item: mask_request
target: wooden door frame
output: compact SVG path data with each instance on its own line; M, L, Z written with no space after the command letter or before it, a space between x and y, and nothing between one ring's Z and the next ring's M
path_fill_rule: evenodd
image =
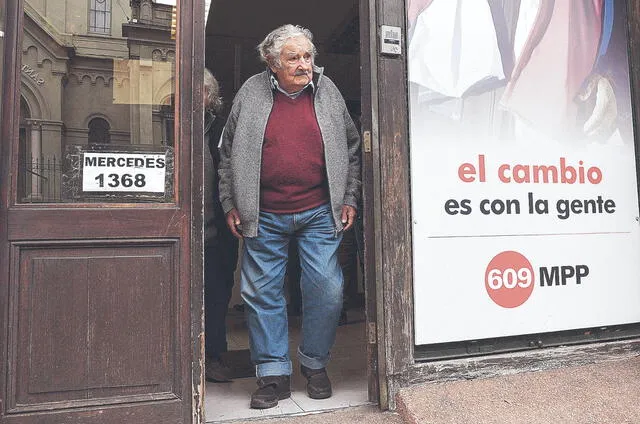
M376 261L368 263L369 277L375 281L378 293L378 348L380 380L380 404L382 408L396 409L396 396L399 390L413 384L446 380L497 376L517 371L528 371L588 363L622 355L636 355L640 350L640 341L587 344L566 349L539 349L516 354L495 355L468 359L417 363L414 354L414 338L413 267L410 184L409 131L406 44L405 36L400 57L381 56L375 46L379 41L379 25L399 26L406 35L405 0L369 0L374 3L371 19L371 60L372 160L366 157L364 179L366 215L374 223L365 226L367 247L373 247L371 255ZM640 97L640 20L630 18L640 16L640 0L632 0L628 5L629 54L632 100ZM640 136L640 107L635 107L633 112L637 152ZM636 166L640 171L640 155L636 154Z
M376 205L379 191L379 152L377 148L378 133L377 116L378 111L377 74L375 0L359 0L360 31L361 99L362 165L362 212L364 247L364 274L366 322L368 389L369 400L380 404L381 408L386 408L386 393L385 364L380 349L385 344L379 342L384 339L383 326L379 325L384 309L379 307L378 299L382 298L377 276L380 275L380 263L375 260L380 254L379 249L381 245L379 237L378 224L380 218L378 213L379 209Z
M186 4L192 3L190 12L182 15L180 21L181 28L192 28L190 43L180 43L180 48L185 48L184 52L177 51L181 61L189 62L183 64L183 72L189 74L189 85L183 93L194 93L188 100L183 96L179 101L181 113L190 117L191 126L185 125L180 127L184 132L180 136L191 140L191 191L191 217L191 318L192 364L192 423L197 424L206 422L204 407L205 390L204 361L205 356L204 331L204 255L203 233L204 223L204 188L204 110L203 101L205 56L205 31L206 21L204 0L186 0Z
M374 159L373 192L374 225L373 236L376 251L375 272L377 283L378 329L381 391L380 404L383 409L395 409L395 396L401 380L405 377L413 359L413 260L412 256L409 159L408 97L406 73L406 43L402 44L403 54L396 57L379 54L380 25L398 26L405 34L405 2L401 0L376 0L375 13L371 20L376 31L372 35L372 70L376 96L373 110L375 126L372 135L372 151Z
M376 6L375 0L358 0L361 77L361 131L369 135L372 141L372 150L368 152L363 149L362 156L362 181L363 203L360 213L363 219L364 245L364 278L366 321L366 353L369 401L378 403L386 410L386 376L384 372L383 348L385 343L379 343L384 337L383 326L376 324L382 320L383 308L379 307L378 299L382 299L382 287L376 275L380 275L381 265L376 260L380 255L380 232L375 229L380 227L376 220L380 220L379 209L376 205L379 200L375 193L379 192L379 154L376 143L378 130L377 121L378 100L377 85L376 24L375 26ZM202 301L194 298L193 303L194 315L200 312ZM194 284L193 289L196 294L201 287ZM199 255L194 247L194 255Z

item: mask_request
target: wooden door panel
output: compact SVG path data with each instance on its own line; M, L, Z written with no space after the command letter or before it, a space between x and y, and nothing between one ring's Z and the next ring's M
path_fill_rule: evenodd
M177 240L148 241L140 240L114 243L96 242L58 244L54 243L14 244L12 252L13 269L20 269L12 280L10 305L12 328L11 338L18 347L10 360L16 373L10 384L7 413L96 405L118 404L146 397L167 400L181 397L179 370L174 365L178 359L177 277L176 264L179 253Z
M134 234L144 237L156 238L165 237L179 237L185 235L185 224L189 218L184 210L173 207L150 205L143 209L139 208L131 209L113 209L105 214L105 209L95 208L50 208L46 209L34 208L13 208L7 211L8 237L10 241L50 239L63 240L104 238L128 238L132 236L132 228L136 228Z
M53 258L37 257L21 266L22 282L16 289L23 288L17 308L12 309L18 313L16 338L22 348L18 350L16 369L26 368L26 379L21 379L21 384L16 386L17 403L30 403L29 394L33 395L35 402L38 397L47 397L50 392L53 396L49 400L58 400L55 395L59 393L60 400L82 397L82 382L86 380L86 364L78 360L82 354L79 347L84 345L87 332L84 324L88 313L84 276L87 270L81 268L80 260L75 260L76 264L71 265L69 260L57 261Z
M89 262L89 324L90 344L88 385L91 395L102 397L100 391L110 389L128 394L154 392L169 392L173 391L172 366L175 348L170 326L175 319L174 301L170 288L175 285L170 246L152 250L148 256L140 255L111 258L92 258ZM118 255L124 254L121 248Z
M177 399L170 401L157 402L150 398L144 403L140 403L145 399L139 399L136 404L124 403L119 408L78 409L55 410L40 414L30 414L6 415L2 417L2 424L112 424L146 423L161 424L173 424L185 422L180 411L182 400Z

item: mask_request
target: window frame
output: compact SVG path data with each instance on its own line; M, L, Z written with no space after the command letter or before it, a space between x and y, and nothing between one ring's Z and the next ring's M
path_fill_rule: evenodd
M87 28L87 33L92 34L110 36L112 31L112 0L88 0L88 12L87 17L88 21ZM96 25L92 25L97 22L97 13L101 13L105 14L105 26L103 29L106 31L100 31ZM105 10L103 11L96 8L97 3L101 1L105 2Z

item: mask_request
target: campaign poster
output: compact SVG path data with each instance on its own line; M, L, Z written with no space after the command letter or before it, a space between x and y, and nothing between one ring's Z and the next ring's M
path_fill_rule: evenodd
M627 14L625 0L562 1L530 0L407 0L408 61L414 270L415 344L422 345L576 329L640 322L640 230L634 136L626 34Z

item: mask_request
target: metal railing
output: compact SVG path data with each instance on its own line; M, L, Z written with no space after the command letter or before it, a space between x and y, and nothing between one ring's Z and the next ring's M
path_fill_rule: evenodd
M42 156L40 157L27 157L20 161L18 171L18 198L21 203L38 203L45 202L49 203L62 201L61 193L62 175L62 162L54 156L48 157Z

